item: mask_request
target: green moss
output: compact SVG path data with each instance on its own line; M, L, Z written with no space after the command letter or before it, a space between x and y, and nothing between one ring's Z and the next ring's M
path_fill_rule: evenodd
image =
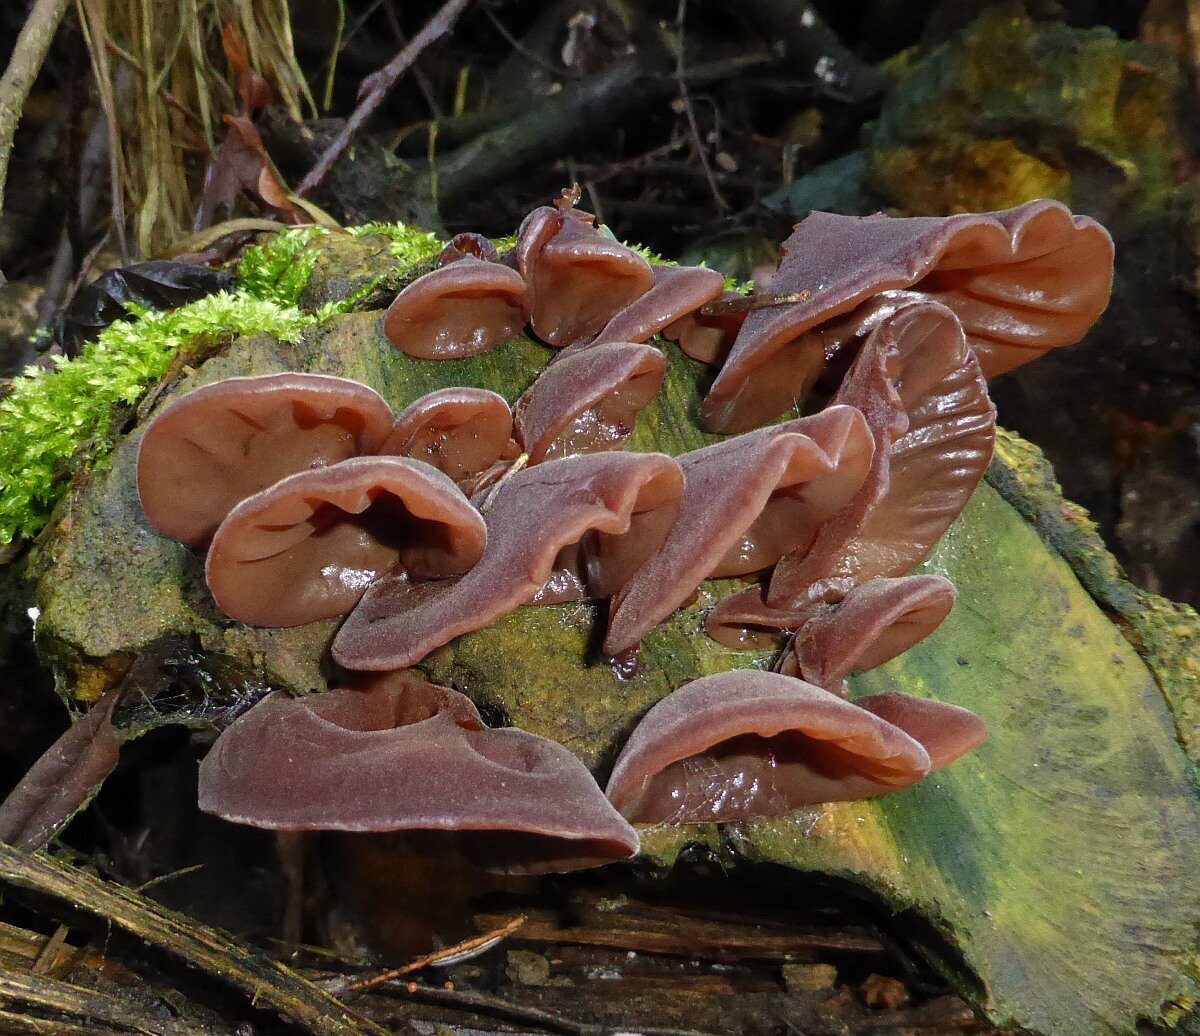
M315 226L289 229L278 233L260 243L247 248L238 264L237 275L239 285L248 295L284 306L296 306L302 294L309 284L319 253L312 244L328 231Z
M388 238L390 255L402 266L411 266L436 254L443 246L443 242L438 239L436 235L400 222L390 223L370 223L348 229L350 234L357 237L377 235Z
M119 415L138 401L148 385L164 375L179 348L198 339L223 340L264 331L281 338L294 338L310 319L299 311L240 292L216 294L168 312L138 311L131 320L119 321L108 327L74 359L59 358L51 370L31 368L14 380L10 393L0 402L0 543L7 544L18 536L31 537L45 524L75 468L108 450L121 429Z

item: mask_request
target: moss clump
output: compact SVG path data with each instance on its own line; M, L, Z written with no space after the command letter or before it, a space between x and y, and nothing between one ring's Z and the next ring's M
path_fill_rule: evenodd
M237 271L238 284L248 295L284 306L296 306L302 294L308 286L319 254L313 246L315 241L328 232L322 228L313 226L289 229L276 234L265 241L247 248L238 264Z
M382 236L389 240L389 250L392 257L401 266L410 266L429 258L438 252L444 245L434 234L406 224L402 222L382 223L375 222L348 229L350 234L355 237Z
M41 529L64 491L81 448L89 459L109 449L120 430L119 413L137 402L148 385L165 375L178 349L199 339L221 340L262 332L292 340L311 319L299 311L241 292L216 294L168 312L136 310L133 318L110 325L74 359L57 358L52 369L31 368L13 382L10 393L0 402L0 543L7 544L19 536L29 537Z

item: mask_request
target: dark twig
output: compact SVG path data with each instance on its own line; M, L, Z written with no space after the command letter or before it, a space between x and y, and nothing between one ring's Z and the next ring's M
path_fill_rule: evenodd
M676 76L678 82L679 96L689 128L695 151L714 201L720 214L727 212L730 206L721 193L708 159L707 152L701 137L685 76L685 28L687 5L687 0L679 0L676 17L677 51Z
M324 179L349 146L353 138L379 106L403 73L408 70L420 54L439 38L449 32L470 0L448 0L387 66L370 76L370 87L340 131L299 185L296 194L303 196L315 189Z
M505 41L520 55L554 76L580 79L584 74L579 70L563 65L556 65L529 48L517 38L513 36L489 7L485 6L483 12L493 26Z
M17 39L8 65L0 79L0 212L3 212L5 187L9 162L17 127L24 105L70 0L36 0Z
M520 1005L489 994L422 984L397 982L380 987L390 994L423 1003L454 1008L481 1016L524 1025L535 1025L562 1036L607 1036L615 1031L613 1026L577 1021L546 1010ZM637 1027L635 1031L643 1036L707 1036L694 1030Z
M0 844L0 884L48 897L78 912L94 917L242 992L259 1008L273 1011L313 1036L385 1036L383 1029L350 1010L326 992L282 964L212 928L193 921L150 900L135 891L58 862L44 853L30 854Z
M507 123L483 134L436 161L436 177L441 201L457 199L496 182L506 180L528 166L560 156L566 147L581 139L592 139L633 112L669 98L678 90L679 80L673 73L650 70L635 59L617 62L604 72L565 84L557 93L530 103L523 112ZM704 84L725 80L772 63L772 57L758 53L690 67L682 78L689 84Z

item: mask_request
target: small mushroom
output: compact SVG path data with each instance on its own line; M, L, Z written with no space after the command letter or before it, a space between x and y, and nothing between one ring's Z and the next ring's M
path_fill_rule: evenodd
M206 579L216 602L231 618L248 624L273 627L295 626L348 613L375 579L401 570L404 579L439 579L464 573L482 557L487 537L483 519L451 479L424 462L396 457L363 457L292 475L242 502L229 513L215 534L206 561Z
M683 352L691 358L704 363L719 366L723 364L748 314L746 309L725 309L712 313L706 312L707 307L702 307L683 316L663 329L663 336L678 343ZM724 291L714 300L718 307L744 301L744 296L736 291Z
M514 259L528 286L528 301L532 330L542 341L559 349L594 339L614 317L652 289L655 275L649 263L634 251L593 227L594 217L572 208L577 196L566 191L555 207L536 208L521 224Z
M253 377L233 377L195 389L164 407L149 423L140 442L137 463L137 483L141 504L151 525L164 535L196 547L206 547L220 522L237 503L288 475L375 451L387 436L393 417L390 407L376 392L357 382L330 376L299 373L284 373Z
M559 872L597 866L634 855L638 847L637 835L609 804L585 766L563 746L516 728L487 729L467 697L403 671L375 681L362 690L345 688L301 698L270 695L223 731L199 768L200 808L234 822L281 831L403 832L439 835L489 870L528 873Z
M506 265L467 255L420 277L403 289L389 307L384 319L384 332L391 343L411 357L433 360L458 359L483 353L515 336L526 322L526 283L520 274Z
M876 459L859 495L822 525L809 549L795 551L780 562L772 576L766 601L774 606L803 592L810 584L829 578L849 577L860 583L874 578L905 575L925 557L962 510L984 474L992 456L996 414L977 360L967 347L959 320L947 308L925 301L903 307L875 328L833 401L861 410L876 437Z
M402 579L386 579L373 586L340 629L332 645L334 658L348 669L377 671L408 667L460 634L480 629L518 607L532 601L551 579L576 579L593 587L593 595L611 594L661 546L676 516L684 480L677 462L661 454L602 453L546 463L522 470L499 485L487 511L488 547L480 563L459 580L446 583L413 585Z
M897 219L881 215L858 218L816 211L799 224L783 246L783 257L769 291L780 297L805 296L800 300L756 310L748 317L701 410L706 426L715 431L735 431L774 418L811 386L822 365L821 352L832 350L863 334L889 308L917 298L940 301L959 317L986 376L1000 374L1055 348L1077 342L1101 314L1112 290L1113 245L1107 231L1088 217L1074 216L1058 202L1042 200L995 213Z
M852 589L841 602L820 606L798 629L790 650L783 658L780 671L845 696L845 679L854 671L868 671L894 658L929 636L951 612L956 596L952 582L935 574L875 579Z
M653 285L648 292L614 315L591 344L596 345L611 342L643 343L719 296L724 289L724 278L720 273L701 267L676 266L665 264L652 264Z
M637 413L655 398L665 376L666 362L661 352L651 346L626 343L614 343L561 353L515 403L514 413L522 444L531 465L576 455L623 448L633 434Z
M465 232L454 236L439 255L437 265L442 267L466 258L471 257L489 262L498 262L498 254L494 243L484 235L472 232Z
M803 593L780 603L777 608L767 604L764 585L757 584L724 598L709 612L705 620L705 632L716 641L734 650L765 650L779 645L784 635L795 631L822 606L841 602L855 586L854 580L844 577L819 581L807 587Z
M855 496L868 472L874 447L871 434L861 414L849 407L832 407L821 413L733 438L678 458L687 482L677 520L662 548L642 566L613 600L605 651L613 657L634 647L647 632L684 603L705 579L751 575L769 568L793 548L805 549L822 523Z
M404 410L397 418L390 433L377 452L382 455L408 456L429 463L458 483L468 482L503 459L516 457L516 447L512 440L513 426L512 412L504 398L493 392L474 388L448 388L422 396Z
M978 746L987 732L982 720L966 709L904 695L884 694L852 702L793 677L756 670L736 670L696 680L662 699L641 719L619 756L606 790L608 797L626 818L638 824L683 824L726 821L783 814L803 805L877 797L905 787Z

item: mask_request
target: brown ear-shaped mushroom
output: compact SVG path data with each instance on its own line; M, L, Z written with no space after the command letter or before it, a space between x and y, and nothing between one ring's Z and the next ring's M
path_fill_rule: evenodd
M655 398L665 375L666 361L661 352L651 346L622 343L613 343L564 353L551 363L515 404L514 410L519 436L531 465L575 455L623 448L632 435L637 414Z
M242 502L230 512L215 534L206 561L206 579L216 602L231 618L248 624L273 627L294 626L349 613L375 578L401 570L405 578L430 579L459 575L478 562L487 540L483 519L453 482L427 463L398 457L363 457L293 475Z
M745 297L737 291L723 291L714 301L714 305L702 307L682 317L663 329L664 337L678 342L682 351L692 359L712 365L723 364L748 314L748 309L731 307L745 302Z
M651 266L654 280L651 289L613 317L594 340L593 345L614 342L643 343L719 296L724 289L724 278L720 273L701 267L674 266L665 264L655 264Z
M678 458L687 483L677 520L661 550L646 562L613 600L605 649L613 657L635 646L649 630L687 600L704 579L747 575L767 569L793 548L805 548L821 524L854 497L867 474L875 446L863 416L851 407L832 407L818 414L739 436Z
M497 262L489 262L469 254L414 280L400 292L389 308L384 319L384 331L390 342L408 355L422 359L457 359L483 353L516 335L526 322L526 283L518 272Z
M840 326L832 336L826 328L824 348L833 348L861 333L890 295L940 301L958 315L988 378L1035 359L1050 349L1078 342L1101 314L1112 290L1113 242L1101 225L1086 217L1074 216L1058 202L1042 200L994 213L900 219L879 215L862 218L815 212L798 225L783 247L784 255L770 291L775 294L808 293L805 300L755 311L747 320L701 411L707 428L730 432L778 415L811 384L821 364L811 335L836 320Z
M415 585L396 579L383 580L371 588L335 636L332 649L335 660L351 670L385 670L407 667L458 635L481 628L536 597L560 565L560 553L580 562L585 580L600 592L613 593L663 542L676 515L684 479L676 461L661 454L601 453L542 464L518 472L500 486L487 511L488 547L480 563L459 580L450 583Z
M477 476L505 457L516 457L515 445L512 441L513 417L507 402L496 393L481 389L456 387L433 392L419 398L398 416L389 435L376 452L382 455L408 456L429 463L458 483Z
M387 436L393 416L389 405L369 387L343 378L300 373L283 373L256 377L234 377L203 386L170 403L153 418L143 434L138 453L137 478L140 501L150 523L162 534L196 547L206 546L221 521L238 502L292 473L373 452Z
M528 303L533 331L541 340L554 347L562 348L593 339L613 317L653 288L654 273L648 262L634 251L595 229L588 215L572 209L569 198L561 208L537 208L522 222L515 251L516 265L528 285Z
M284 831L421 832L443 834L486 869L537 874L579 869L627 858L637 852L638 836L610 805L583 764L563 746L515 728L486 729L469 700L455 691L433 685L408 672L376 680L365 690L341 689L297 699L273 695L255 706L223 732L200 766L200 808L234 822Z
M779 645L784 635L795 631L811 616L824 606L841 602L855 586L854 580L844 577L819 581L806 588L804 592L773 607L766 602L766 586L758 584L724 598L705 617L705 632L716 641L734 650L765 650Z
M664 698L642 718L619 756L606 790L609 798L625 817L635 823L678 824L727 821L782 814L803 805L877 797L913 784L936 767L931 754L914 735L930 736L938 751L937 765L945 765L978 744L986 732L981 720L965 709L933 702L908 705L908 696L880 696L888 701L848 702L832 693L792 677L756 670L735 670L694 681Z
M781 671L840 694L844 692L844 680L854 671L867 671L895 658L930 635L950 613L956 596L952 582L937 575L918 575L905 577L874 579L851 590L841 602L821 607L801 625L781 666Z
M494 243L486 236L472 232L465 232L454 236L439 255L437 265L442 267L465 258L471 257L489 262L498 262L498 254Z
M996 417L977 359L966 347L960 322L948 309L935 303L914 303L890 316L873 331L834 400L861 409L876 435L877 459L886 449L887 467L875 463L860 495L822 527L808 551L797 551L782 560L773 573L767 600L773 605L803 592L809 584L831 577L850 577L861 583L876 577L904 575L925 558L963 508L991 461Z

